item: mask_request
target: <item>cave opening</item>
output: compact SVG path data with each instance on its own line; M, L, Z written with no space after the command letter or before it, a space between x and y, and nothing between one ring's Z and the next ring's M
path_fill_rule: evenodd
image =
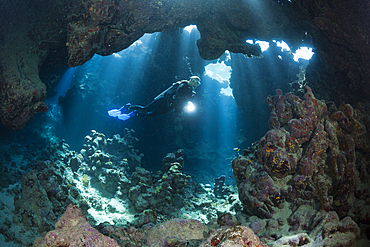
M226 51L218 60L206 61L200 57L195 44L201 35L194 24L184 28L169 32L146 34L127 49L108 56L95 55L91 60L80 66L67 70L57 86L49 95L47 101L51 110L47 115L59 127L55 129L55 135L63 139L76 151L82 148L84 137L93 129L108 136L123 132L126 128L135 130L139 140L137 147L144 155L142 162L144 168L154 171L160 168L161 160L168 152L173 152L180 148L184 148L188 164L185 171L197 177L211 181L213 176L232 175L230 161L240 153L234 151L246 148L267 131L268 127L266 123L270 112L264 102L267 95L274 93L272 88L291 89L291 82L297 79L300 66L306 66L310 57L305 53L299 53L302 49L312 53L312 48L300 48L293 53L284 41L261 41L246 40L246 42L258 44L263 52L263 58L249 58L241 54L236 54ZM185 111L181 114L170 113L152 117L138 117L123 121L110 118L107 114L107 110L120 107L127 103L146 104L174 82L188 78L193 75L201 76L201 84L192 102L195 111ZM199 174L199 170L204 170L208 174ZM56 98L60 96L59 103L56 105ZM234 184L233 178L227 183Z

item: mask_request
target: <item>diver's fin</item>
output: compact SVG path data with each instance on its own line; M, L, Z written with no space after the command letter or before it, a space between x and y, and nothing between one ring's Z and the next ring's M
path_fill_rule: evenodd
M119 117L117 116L121 115L122 111L126 111L130 109L128 108L132 105L129 103L127 103L127 104L118 109L113 109L108 111L108 115L112 117Z
M108 115L112 117L117 117L121 114L121 110L119 109L113 109L108 111Z
M136 114L136 111L133 111L127 114L122 114L118 115L118 119L123 120L121 121L125 121L127 120L133 116L137 115Z

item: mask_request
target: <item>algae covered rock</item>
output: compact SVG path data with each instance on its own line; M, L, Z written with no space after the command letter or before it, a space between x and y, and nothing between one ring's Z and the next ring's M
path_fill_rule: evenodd
M233 246L234 247L244 247L242 246L258 247L267 246L261 243L259 239L249 227L243 226L236 226L229 228L222 228L218 229L210 235L210 237L199 247L208 247L212 246L225 247Z
M183 150L180 149L174 153L170 153L163 159L162 166L162 171L158 171L156 175L152 178L151 173L143 168L137 167L131 178L131 186L129 190L129 198L139 212L151 208L157 212L162 213L168 213L173 211L174 205L179 203L179 200L175 200L175 195L181 194L186 186L190 184L191 177L183 173L182 170L184 166L183 155Z
M174 241L174 238L176 238L181 242L188 240L199 240L204 238L204 233L208 232L207 228L204 224L197 220L187 219L173 219L164 223L151 228L147 234L146 240L148 245L152 247L159 246L157 247L163 246L167 246L168 242Z
M33 247L60 246L98 246L115 247L119 247L116 241L110 238L103 235L97 230L91 226L84 215L81 211L76 205L70 204L67 208L66 212L62 216L55 225L55 229L42 236L37 238L34 243Z

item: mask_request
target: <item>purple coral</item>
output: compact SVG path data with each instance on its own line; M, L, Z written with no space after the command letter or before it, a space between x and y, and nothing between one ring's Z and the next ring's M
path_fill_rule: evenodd
M370 126L369 116L365 114L370 110L358 109L354 110L352 106L348 104L337 109L333 103L316 99L310 88L306 87L306 93L303 100L289 92L283 96L281 90L277 90L275 96L268 97L267 101L271 111L270 122L270 130L258 143L242 156L235 159L232 165L239 192L239 197L247 213L264 218L270 218L285 206L283 202L287 202L290 208L294 211L307 205L309 209L320 210L324 213L334 209L342 219L349 215L357 222L365 222L369 217L370 208L367 204L370 193L367 184L370 177L370 169L368 169L368 158L364 153L370 151L370 136L367 132ZM306 220L297 213L288 219L292 230L301 229L305 230L309 226ZM293 114L290 118L290 109Z
M33 247L60 246L89 246L94 247L105 246L109 247L113 246L115 247L119 247L116 241L99 233L96 229L91 226L84 215L78 207L74 204L70 204L67 208L65 212L55 225L55 230L49 232L44 236L38 237L35 241Z
M285 96L283 96L282 91L278 88L275 92L275 96L268 96L267 99L267 103L269 107L271 112L269 121L269 125L270 129L278 129L282 126L286 125L293 115L290 103L287 101Z
M328 219L327 219L322 231L324 239L324 243L323 246L342 246L346 247L353 246L354 242L359 236L361 231L357 224L349 217L346 217L340 221L338 215L334 212L330 212Z

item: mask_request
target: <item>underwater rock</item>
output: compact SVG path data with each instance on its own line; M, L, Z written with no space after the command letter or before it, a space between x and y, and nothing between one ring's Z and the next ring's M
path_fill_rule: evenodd
M130 200L138 211L142 211L150 208L150 200L152 196L153 192L152 191L152 182L150 174L151 173L143 168L139 168L139 166L133 174L132 173L131 183L131 187L129 190L129 198Z
M144 239L145 233L145 232L153 226L148 227L148 229L145 228L141 229L137 229L131 226L121 227L120 227L113 225L107 225L102 223L95 227L101 233L108 237L113 239L116 240L120 247L121 246L132 246L139 247L143 246Z
M323 4L316 2L305 2L298 1L297 3L303 12L310 13L307 20L312 24L310 33L315 33L316 38L314 44L315 50L315 54L308 67L306 77L315 92L320 93L320 98L334 100L339 104L348 102L352 104L367 99L370 91L369 83L364 83L365 81L369 82L370 74L369 60L363 60L362 57L368 57L370 52L368 40L370 36L363 36L369 29L369 23L365 21L367 14L365 9L369 7L369 3L353 4L348 5L345 1L340 1L335 5L331 5L326 2ZM344 23L357 23L360 25L347 25ZM361 28L364 24L366 29ZM353 14L353 10L358 14Z
M190 240L199 240L204 238L204 233L208 233L208 228L204 224L197 220L189 219L175 219L170 220L151 228L148 232L146 236L146 241L148 246L153 246L151 247L160 246L173 246L168 244L168 242L174 241L174 238L178 239L180 242Z
M290 103L287 100L280 89L275 90L275 96L268 96L267 99L267 103L269 107L270 111L269 125L270 129L279 129L280 127L285 125L292 119L293 115Z
M271 129L278 129L283 126L288 125L290 135L298 140L299 144L307 142L313 130L316 126L323 113L327 112L327 106L323 100L317 100L314 96L310 88L306 86L305 89L306 92L302 101L298 96L288 93L283 97L281 89L277 89L274 96L268 96L267 100L271 113L269 123Z
M247 226L251 228L253 232L257 235L261 235L262 233L265 229L267 225L267 221L266 220L258 219L253 221Z
M151 209L146 209L148 210L145 210L140 214L138 218L134 223L135 227L138 228L142 227L143 225L151 223L155 224L157 220L157 215L155 211Z
M69 165L71 169L82 177L86 175L89 179L89 181L83 180L86 187L89 185L105 193L106 192L113 194L117 193L121 197L126 198L131 185L128 178L132 170L140 165L142 154L138 155L138 151L133 148L133 145L139 140L133 136L134 132L133 130L124 129L124 137L122 137L118 134L114 135L113 138L106 138L104 134L93 130L84 139L83 147L80 151L80 153L71 152L71 155L68 155L67 160L65 164Z
M47 193L40 183L35 170L32 170L29 174L22 176L22 193L20 197L16 196L15 195L14 202L15 209L21 218L21 222L27 226L32 227L37 227L40 232L47 231L51 230L55 221L57 217L53 211L54 208L52 203L49 199Z
M134 170L138 166L140 166L141 159L143 154L139 155L137 150L135 150L133 145L138 142L137 138L133 136L135 134L134 130L130 130L126 128L124 130L124 135L122 138L118 133L111 138L106 138L105 135L94 130L91 130L90 134L85 137L84 141L83 148L80 152L83 156L86 162L90 165L99 166L108 163L113 156L121 157L125 157L124 159L119 161L121 163L120 166L124 166L129 169Z
M268 174L260 164L244 157L239 157L234 159L232 163L233 168L238 175L238 167L244 166L245 173L243 181L238 184L239 198L244 205L245 210L250 213L259 216L263 218L271 218L272 216L274 204L276 206L284 201L283 196L279 196L280 192L279 187L274 185L274 181Z
M47 105L43 101L46 97L46 86L40 79L39 74L39 70L47 55L53 53L55 63L61 54L60 49L66 50L65 43L65 38L67 34L66 28L56 28L63 27L66 23L65 17L69 9L51 4L43 7L43 11L38 10L40 5L36 4L28 6L24 1L17 2L4 3L3 9L6 14L2 15L0 32L2 48L0 51L0 81L2 82L0 88L0 115L3 125L9 128L16 129L20 129L37 113L47 111ZM61 1L60 4L67 4L67 1Z
M182 173L183 168L183 164L181 164L177 162L172 162L166 174L167 174L169 179L172 182L170 183L171 189L171 193L179 193L185 186L189 185L191 177ZM164 177L165 176L162 176L162 180ZM181 158L183 159L182 155Z
M300 160L302 155L302 148L299 147L299 143L297 139L290 135L290 133L283 129L275 130L277 129L271 129L260 141L260 145L258 151L258 156L260 160L261 164L265 164L265 168L268 173L273 177L282 178L290 174L295 172L298 160Z
M206 241L202 243L201 247L216 246L222 247L233 246L237 247L238 246L242 247L243 246L251 246L255 247L260 246L265 246L253 232L249 227L243 226L236 226L229 228L221 228L211 233L211 234Z
M217 222L218 225L221 226L233 227L239 224L239 223L236 217L233 215L229 213L223 213L218 217Z
M55 225L55 230L49 231L47 234L37 238L34 242L34 247L59 246L114 246L119 247L116 241L110 238L105 236L91 226L84 215L81 211L76 205L70 204L67 208L65 212L59 219Z
M291 226L290 231L297 232L303 232L308 230L312 223L312 219L315 217L317 212L312 206L308 205L301 205L295 212L290 215L288 219L287 219L290 226Z
M327 218L322 230L323 240L323 246L341 246L348 247L352 246L357 238L359 238L361 230L355 222L348 216L339 221L338 215L334 212L331 216Z
M226 197L231 192L229 187L225 185L225 180L226 176L224 175L223 175L218 178L215 178L214 187L214 195L219 198Z
M291 104L293 112L293 117L288 123L289 130L292 136L297 139L300 144L307 142L316 126L323 115L323 114L327 112L327 107L324 100L317 100L314 96L310 88L306 86L305 89L305 93L303 101L296 96L291 93L287 93L286 97Z
M151 208L157 212L164 213L170 213L173 209L173 204L178 204L177 201L173 201L176 195L183 192L182 191L185 187L190 184L191 177L182 173L184 163L183 158L183 150L181 149L176 152L167 154L162 163L162 171L167 171L165 172L158 171L155 177L155 181L153 182L150 172L142 168L136 168L136 171L132 174L131 181L131 187L129 191L129 198L139 212Z
M273 247L295 246L310 246L312 245L308 245L313 243L313 240L305 233L301 233L296 235L291 236L287 236L283 237L276 241L273 245Z
M30 30L29 23L24 22L23 28L12 28L13 33L4 34L3 38L6 38L6 42L1 41L4 45L0 52L0 65L1 69L0 74L1 87L0 102L1 109L0 113L0 117L3 125L9 128L16 130L23 128L26 123L37 113L42 112L46 112L48 108L45 102L46 94L46 85L42 83L39 77L39 66L43 61L47 53L47 48L43 48L30 38L28 34ZM19 3L17 9L22 5ZM22 11L18 9L21 12L27 12L27 10ZM20 17L21 19L25 17Z
M14 204L17 216L26 226L35 228L40 232L51 230L56 219L61 215L62 215L67 205L73 202L77 203L79 199L78 192L75 191L76 188L72 186L68 188L65 180L61 177L62 171L59 169L51 162L39 161L34 165L34 169L29 173L22 177L22 193L20 197L15 196L14 200ZM74 194L73 198L70 194Z
M163 158L162 163L162 172L165 173L171 168L173 163L175 162L179 163L180 166L182 166L178 168L182 171L182 170L184 166L184 160L183 155L184 157L184 150L182 149L180 149L173 153L169 153Z
M232 165L239 192L239 197L247 213L264 219L275 218L281 213L288 214L288 223L293 234L312 229L318 224L315 219L319 219L325 212L334 211L342 218L349 216L356 221L365 233L370 224L360 219L366 218L370 213L365 197L370 195L370 191L365 189L365 181L369 181L369 170L364 168L368 161L366 153L369 145L369 134L363 122L366 113L347 104L338 109L331 103L327 104L321 100L317 100L310 89L306 87L306 93L303 100L289 92L283 96L281 91L277 90L275 96L269 97L268 102L272 111L271 129L259 142L243 155L233 160Z

